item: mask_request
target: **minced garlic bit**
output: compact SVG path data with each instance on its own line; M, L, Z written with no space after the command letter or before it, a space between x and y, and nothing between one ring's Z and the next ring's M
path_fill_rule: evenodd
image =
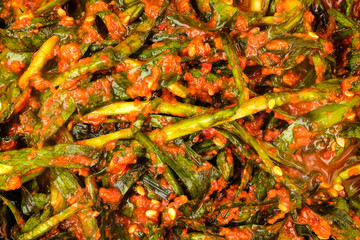
M176 212L174 208L169 208L168 210L168 214L170 219L173 220L176 218Z
M336 139L337 144L341 147L345 147L345 139L341 137L337 138Z
M137 186L136 189L136 191L139 195L144 196L146 193L145 189L143 189L145 188L141 186Z
M268 105L269 109L273 109L275 107L276 101L273 99L271 99L268 103Z
M283 176L283 173L280 167L278 166L276 166L272 169L274 174L278 176Z

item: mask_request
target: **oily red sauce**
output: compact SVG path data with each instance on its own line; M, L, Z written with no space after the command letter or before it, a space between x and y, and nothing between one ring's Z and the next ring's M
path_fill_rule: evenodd
M321 0L321 1L323 4L327 9L332 8L339 8L340 4L341 6L344 1L345 0L343 0Z
M184 31L192 41L176 55L166 55L156 64L149 69L149 74L144 78L141 71L131 70L131 64L120 63L112 69L99 71L98 73L119 72L130 70L126 77L133 85L125 91L132 98L146 97L150 99L155 91L160 88L159 81L164 74L184 75L182 83L188 88L190 97L203 102L212 103L215 94L221 94L230 101L235 98L228 87L237 88L232 77L223 76L211 82L203 76L195 77L188 69L193 67L191 62L188 66L180 58L192 58L201 63L201 73L205 75L210 73L218 61L227 60L221 37L203 30L189 28ZM269 74L283 75L282 82L286 87L293 88L304 76L299 70L285 70L280 66L272 68L273 64L280 64L284 59L274 52L278 50L285 51L289 50L289 43L284 40L274 40L268 42L267 36L262 27L253 27L244 15L238 14L234 30L241 33L248 40L246 49L237 50L246 56L238 56L241 68L258 65L250 57L258 57L262 63L250 77L251 90L262 83ZM178 207L188 201L185 195L177 196L173 193L161 202L151 199L145 194L129 194L128 202L133 204L133 217L120 216L120 211L115 212L116 224L125 225L127 230L133 225L146 234L150 232L147 228L149 222L160 223L159 227L173 226L176 222L164 211L165 207L174 208L177 216L182 217ZM52 115L45 113L40 117L44 125L43 129L39 130L41 134L59 119L55 117L60 115L67 106L55 105L73 98L78 105L87 106L92 95L101 96L104 103L112 100L111 86L112 80L106 79L99 79L90 83L87 87L80 87L80 77L64 84L59 88L69 90L67 95L54 94L43 105L44 112L52 112L53 107L58 109ZM299 152L297 156L306 165L308 172L317 171L323 175L327 182L331 182L336 174L347 166L348 159L354 155L359 145L348 146L335 162L331 163L334 158L334 152L322 150L313 153ZM138 160L134 150L128 147L125 154L115 152L108 165L107 174L108 185L99 189L99 196L104 203L117 205L124 197L117 188L112 187L122 173L126 172ZM213 202L215 207L236 201L257 202L255 191L259 190L258 186L251 186L237 196L238 184L231 184L222 178L211 181L211 186L199 206L214 197ZM112 10L116 1L104 1L87 1L86 12L81 16L85 19L77 32L83 44L101 42L104 38L95 27L95 14L100 11ZM58 48L55 52L59 64L58 73L67 72L71 67L90 64L92 58L84 58L80 60L82 56L80 43L69 43ZM295 204L290 197L290 192L277 183L275 188L267 191L267 199L278 197L279 210L266 221L271 224L281 221ZM281 132L277 129L264 131L267 114L256 114L253 121L240 120L247 132L257 138L272 142L276 140ZM309 208L299 210L299 223L308 224L320 238L329 238L332 233L329 224ZM122 17L116 18L120 10L113 15L106 15L103 20L107 28L109 37L114 40L123 40L127 34L126 21ZM284 110L296 116L300 116L326 104L327 100L322 101L305 102L283 106ZM86 217L83 211L69 218L60 225L60 229L65 228L73 232L79 240L83 238L82 225ZM251 239L255 233L250 227L242 229L230 226L220 228L220 234L228 239ZM167 14L185 14L199 20L193 10L191 0L176 0L167 8ZM301 127L294 129L295 143L289 147L296 150L310 143L315 133ZM56 166L63 166L69 163L76 163L87 166L93 165L94 160L84 156L55 157L51 163ZM167 135L157 128L155 142L163 145L162 149L173 155L185 155L185 148L170 144L164 145ZM223 146L228 140L212 127L202 131L202 140L212 139L216 146ZM144 4L146 17L155 18L164 0L140 0ZM331 35L336 29L335 20L330 19L328 29L321 37L328 41L323 43L323 50L327 55L333 51ZM216 220L221 224L227 224L239 217L239 208L220 211ZM52 87L51 82L45 82L40 73L33 76L30 86L41 92ZM22 74L26 66L25 62L9 61L4 64L15 74ZM276 7L276 15L290 11L293 3L298 1L280 0ZM25 2L25 12L34 10L41 4L41 0L8 0L9 3ZM93 129L106 120L107 116L93 116L80 119L84 123L91 124ZM78 188L75 194L66 200L70 204L84 200L87 193L85 189ZM23 28L29 25L34 17L30 12L14 24L12 28ZM21 176L14 175L5 183L7 188L11 190L21 187ZM284 225L284 230L291 239L299 239L289 217ZM304 30L310 31L315 17L308 9L304 14ZM17 140L0 141L0 150L11 150L17 148ZM82 20L76 20L65 15L61 19L59 25L70 26L79 24ZM339 8L345 0L321 0L327 8ZM177 99L168 90L163 89L161 98L166 102L176 103ZM249 12L250 0L238 0L239 9ZM150 167L150 173L164 174L167 165ZM224 149L229 165L234 166L232 151L229 147ZM158 28L170 33L176 29L167 23L161 23ZM109 68L112 61L107 54L97 56ZM165 178L158 175L160 186L166 189L172 189ZM140 111L129 112L126 121L134 122ZM197 171L209 172L212 165L206 161ZM359 0L354 0L353 15L360 15ZM316 75L324 75L325 67L315 65ZM87 176L92 169L79 170L72 169L81 176ZM20 105L24 105L30 99L30 92L22 96ZM214 16L205 26L214 28L217 20ZM275 113L275 118L281 118L291 123L291 119L287 118L279 113ZM27 133L33 133L30 123L23 129ZM301 54L295 61L299 64L306 59ZM35 150L27 156L29 161L36 157ZM115 141L105 147L112 150L115 145ZM164 118L160 122L164 126L170 123ZM0 16L4 18L9 14L5 9ZM215 45L216 53L212 53L210 43ZM64 140L59 135L55 142L59 143ZM111 238L108 226L105 238ZM148 152L152 160L156 157L153 152ZM26 173L30 174L43 169L39 168ZM97 176L98 184L102 180L102 176ZM224 0L223 2L232 4L231 0ZM262 46L270 51L262 52ZM279 21L283 21L282 17L275 17ZM151 113L150 109L145 109L145 113ZM325 79L319 78L315 81L320 82ZM164 43L154 43L154 47ZM3 155L3 160L10 156ZM344 85L343 90L350 87ZM349 45L351 38L346 40ZM300 101L294 97L294 102ZM206 217L198 222L207 220ZM136 232L132 237L137 238ZM151 215L145 213L152 211Z
M81 165L90 166L95 162L89 158L85 156L78 156L74 155L76 156L68 156L64 157L60 156L54 157L51 162L53 165L58 166L64 166L70 163L81 164Z
M72 215L64 221L61 225L63 227L70 230L76 237L78 239L83 239L84 237L83 232L80 221L79 220L77 216L78 215Z
M254 192L252 191L248 191L250 192L243 191L236 195L237 193L238 188L238 184L232 184L228 189L224 190L214 202L215 207L216 206L220 206L228 203L235 202L243 201L244 202L251 202L256 201L256 196ZM239 208L233 208L229 209L225 209L218 212L214 212L213 216L216 216L216 221L220 224L225 225L223 224L227 224L232 220L236 220L239 216L240 212ZM217 184L216 181L212 184ZM212 214L209 215L212 216Z
M14 175L10 177L5 184L6 188L8 188L10 190L14 190L20 188L22 184L21 181L21 177L17 175Z
M349 158L355 155L359 147L358 143L357 145L351 145L345 149L335 162L331 163L334 158L334 155L330 155L330 158L328 154L325 150L319 151L314 152L316 153L300 153L296 156L304 162L309 172L316 171L320 172L328 183L332 182L334 176L347 166L346 164Z
M212 100L212 96L216 93L220 92L224 85L224 83L223 78L219 78L213 82L208 82L202 75L197 78L194 76L189 72L184 75L184 80L187 81L190 95L198 98L202 101L207 102L211 102Z
M16 140L4 140L0 141L0 151L4 151L15 150L17 149L18 144Z
M220 234L226 236L224 237L228 240L247 240L252 238L253 234L250 230L246 228L242 229L236 228L226 228L222 227L220 230Z
M324 101L309 101L305 102L302 102L294 104L288 104L281 107L281 108L289 113L298 117L303 115L322 106L327 102Z
M353 11L352 13L354 17L359 18L360 16L360 7L359 0L355 0L354 2ZM355 4L356 3L358 4Z
M108 10L108 4L103 1L96 1L95 3L87 5L86 10L86 15L88 16L92 16L96 14L97 12L104 11Z
M35 10L40 6L43 1L41 0L25 0L24 3L27 8L33 11L34 10Z
M343 184L347 190L348 196L350 197L355 196L359 194L360 194L360 176L354 176L356 177L352 177L344 181Z
M262 128L264 124L266 119L266 115L265 113L261 113L261 114L255 116L253 121L249 121L245 122L244 127L250 134L256 137L261 137L263 134L263 132Z
M60 51L58 55L59 59L59 72L64 72L70 68L72 64L73 63L79 60L81 56L81 52L80 45L75 43L68 43L70 44L63 45L60 47Z
M130 202L134 205L134 209L132 217L132 225L135 225L139 227L143 226L145 227L141 230L145 233L148 233L149 231L146 226L146 222L151 222L156 224L160 222L160 217L161 213L165 208L167 204L165 201L161 202L157 201L153 201L146 196L138 195L139 194L135 194L130 197ZM149 212L153 212L150 215Z
M284 235L290 239L295 240L303 240L303 238L298 236L293 224L292 219L291 217L288 217L284 224L283 228L282 230Z
M163 2L163 0L143 0L142 2L144 3L145 7L145 13L147 17L151 18L155 18L159 12L160 9Z
M122 197L120 192L115 188L100 188L99 192L99 196L101 197L104 202L112 204L115 204L119 202L121 198Z
M180 51L181 53L190 57L198 56L202 56L203 57L211 52L211 48L209 44L205 42L205 37L204 35L200 35L200 37L197 33L197 37L196 35L185 48Z
M266 199L268 199L278 197L279 199L279 205L282 205L284 209L288 209L288 210L293 208L294 204L295 203L290 200L290 191L284 188L280 188L278 189L273 189L268 192L267 195ZM273 224L280 219L284 218L286 213L287 212L280 211L270 218L268 221L271 224Z
M158 81L160 77L161 72L159 68L155 66L151 68L151 74L143 79L141 77L141 72L137 70L135 71L131 71L127 74L127 78L132 82L132 86L126 90L126 92L130 97L134 98L139 96L146 97L147 97L149 100L152 95L152 92L158 89Z
M132 148L128 147L125 151L126 151L125 155L121 154L115 152L109 164L107 171L108 172L116 174L120 174L123 172L125 172L128 167L129 164L133 164L136 163L137 159L137 155L135 153Z
M310 209L308 207L304 207L300 212L298 221L302 224L306 224L310 226L310 227L316 234L318 236L322 239L327 239L331 236L332 232L332 228L331 227L325 220L320 217Z
M121 22L114 18L114 15L106 15L104 18L105 23L110 36L114 39L121 40L123 39L123 35L126 31L125 27L121 24Z

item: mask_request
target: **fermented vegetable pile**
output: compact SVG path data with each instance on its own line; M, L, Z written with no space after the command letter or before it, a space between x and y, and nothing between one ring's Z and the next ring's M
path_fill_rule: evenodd
M214 240L227 239L297 239L360 239L360 4L359 0L235 0L2 0L0 7L0 239L154 239Z

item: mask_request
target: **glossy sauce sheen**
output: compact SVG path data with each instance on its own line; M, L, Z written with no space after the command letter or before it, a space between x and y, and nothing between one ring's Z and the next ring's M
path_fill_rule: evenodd
M96 240L100 239L141 240L296 240L319 239L360 240L360 18L360 0L86 0L0 0L0 239L38 240L57 239Z

